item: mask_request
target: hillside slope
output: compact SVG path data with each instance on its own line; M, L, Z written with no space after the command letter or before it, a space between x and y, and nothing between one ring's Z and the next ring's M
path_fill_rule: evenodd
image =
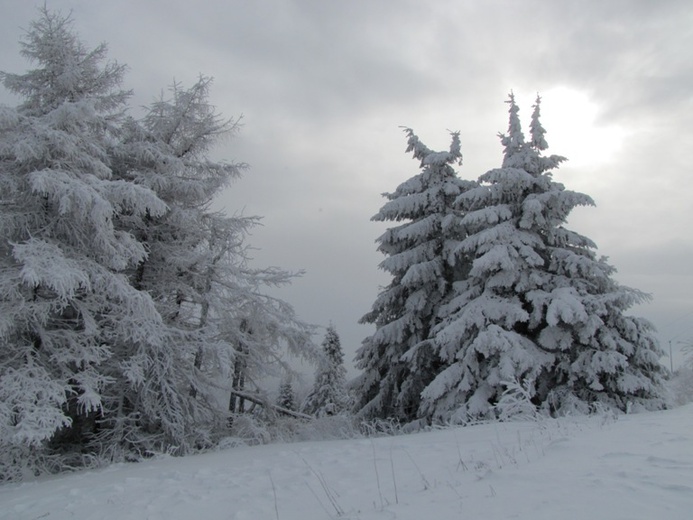
M341 518L367 520L440 518L529 519L690 519L693 514L693 404L672 410L615 417L574 418L540 423L524 422L488 424L393 437L244 447L184 458L168 458L0 486L0 520L27 520L44 519L259 520L294 520Z

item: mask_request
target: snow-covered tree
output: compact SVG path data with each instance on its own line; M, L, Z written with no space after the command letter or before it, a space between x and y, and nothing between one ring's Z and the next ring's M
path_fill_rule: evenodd
M286 410L292 411L296 411L296 401L292 383L290 378L286 376L283 380L281 384L280 384L278 396L276 402L277 406Z
M161 450L181 454L210 443L213 427L223 425L226 411L212 395L212 388L241 381L243 385L284 365L285 351L312 359L317 350L311 341L312 327L298 320L289 304L266 294L268 288L288 283L297 275L277 268L256 269L249 265L247 234L258 218L227 215L211 210L211 200L237 176L245 165L211 161L207 153L218 138L236 130L236 122L222 120L208 102L209 78L202 77L190 90L174 84L170 98L156 101L140 121L123 116L129 92L120 89L124 67L106 60L105 44L88 51L71 29L71 19L43 8L24 40L22 53L39 66L25 74L1 73L2 84L25 99L18 108L0 108L0 412L0 479L16 477L19 465L31 459L30 470L54 460L53 470L68 458L73 466L83 454L121 459Z
M176 389L170 402L152 402L151 406L163 405L158 415L178 417L178 430L183 438L174 443L184 452L187 446L208 443L210 432L225 415L214 407L220 385L231 385L230 412L243 412L243 398L239 396L260 377L273 373L274 362L288 349L301 356L311 358L315 350L310 339L312 328L295 318L290 304L264 294L268 287L289 283L295 275L277 268L254 269L249 266L247 234L259 219L255 217L229 216L210 207L215 195L239 176L246 165L212 161L207 153L218 138L235 132L239 122L221 119L207 99L212 79L201 77L189 90L176 83L170 88L170 99L163 98L154 103L141 121L128 120L123 133L124 137L118 152L118 174L135 184L150 187L167 205L170 211L160 216L147 215L139 219L123 214L120 224L135 234L148 249L148 257L130 272L131 284L151 295L170 333L165 352L139 352L131 358L141 367L151 367L158 375L144 380ZM188 413L178 413L182 406Z
M16 109L0 108L0 410L0 440L3 466L22 458L21 449L39 457L52 443L82 442L98 428L98 423L109 411L103 395L114 381L104 366L121 345L155 345L164 341L161 319L149 295L133 288L122 273L144 261L148 252L133 234L116 228L113 217L124 211L136 218L162 215L168 208L150 189L112 178L110 159L127 93L120 88L124 67L106 60L106 46L87 50L70 29L70 19L43 9L40 18L32 23L22 44L22 54L38 67L24 74L1 73L4 86L24 99Z
M652 324L624 313L633 305L648 299L642 292L619 285L613 278L616 269L595 254L595 244L587 238L564 227L570 211L577 206L594 204L589 196L568 190L552 179L552 172L565 158L542 155L547 146L539 119L540 99L533 108L530 142L525 142L514 97L510 96L509 134L500 136L505 151L502 166L479 177L480 185L458 196L457 205L464 215L460 222L469 234L457 247L457 254L474 261L467 277L455 283L455 297L442 310L443 322L434 328L436 356L445 366L423 392L420 414L435 422L460 421L494 416L494 406L508 388L522 387L533 403L554 414L604 407L626 410L630 405L651 408L662 407L660 351Z
M378 296L370 312L361 319L361 323L370 323L376 326L376 333L365 339L356 356L356 366L363 371L353 383L357 399L356 408L361 417L393 417L404 421L417 418L421 392L440 371L440 362L433 350L431 332L438 322L438 310L450 298L453 282L465 275L468 265L454 254L464 236L453 202L475 184L458 178L453 165L461 162L459 135L453 132L449 151L435 152L427 148L411 130L407 128L408 150L420 163L420 173L401 184L394 192L383 195L389 200L371 220L401 222L378 238L378 250L388 257L379 266L392 275L392 281Z
M176 332L168 347L168 357L189 358L186 364L170 363L190 387L188 408L196 412L188 415L188 428L193 439L203 437L211 419L209 405L214 402L220 384L230 385L229 412L238 413L244 410L242 393L260 391L258 379L283 371L285 351L311 360L317 351L311 340L312 327L297 319L290 304L266 294L269 288L289 284L298 273L291 273L278 268L252 268L247 253L247 235L260 218L226 214L210 208L213 198L243 172L245 164L211 161L208 152L219 138L234 133L238 128L238 121L221 119L208 99L211 79L203 76L189 90L176 83L171 87L169 98L162 98L153 104L141 122L129 121L120 153L119 172L123 177L152 189L167 203L169 210L165 215L136 220L125 217L122 225L135 229L135 233L149 249L149 257L130 273L134 286L152 295L165 322Z
M340 414L349 408L350 402L346 382L346 369L344 365L344 355L338 333L333 325L329 325L322 344L322 356L319 361L312 390L306 398L302 406L302 412L319 417Z
M244 249L247 230L257 219L227 216L209 209L214 196L240 174L243 165L211 161L207 153L218 138L235 131L237 122L223 120L208 102L210 78L201 77L189 90L176 83L170 89L171 96L154 102L140 121L129 119L124 122L114 157L114 175L133 184L151 189L166 203L168 210L165 214L135 216L125 212L118 216L117 224L137 237L147 247L148 257L128 271L131 285L151 295L168 331L167 343L162 349L143 349L136 345L118 352L131 372L140 374L136 385L122 385L117 388L126 395L146 389L144 396L171 396L165 403L161 397L154 399L126 399L134 404L120 420L136 424L144 406L158 417L163 428L178 432L174 443L182 453L192 446L209 442L209 430L215 422L221 425L223 416L214 406L216 400L210 390L209 376L228 372L233 359L234 347L220 336L219 317L231 306L217 286L219 282L236 285L245 259ZM122 426L131 431L134 424Z

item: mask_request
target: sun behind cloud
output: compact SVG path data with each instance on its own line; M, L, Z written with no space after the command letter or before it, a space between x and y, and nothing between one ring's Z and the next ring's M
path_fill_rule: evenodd
M607 124L599 120L600 108L586 93L570 87L559 86L540 92L541 100L541 123L547 131L547 140L550 146L550 152L567 157L571 167L593 166L610 162L620 151L628 132L623 127ZM531 113L530 108L534 101L528 95L523 95L520 102L525 114Z

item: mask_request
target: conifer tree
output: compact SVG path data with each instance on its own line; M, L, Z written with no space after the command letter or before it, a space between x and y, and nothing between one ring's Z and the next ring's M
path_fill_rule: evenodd
M278 407L291 411L296 411L296 403L295 396L292 384L291 379L287 377L282 382L279 388L279 392L276 403Z
M378 296L370 312L361 319L361 323L373 323L376 327L376 333L365 339L356 356L356 364L363 372L353 383L357 399L356 408L362 417L393 417L403 421L417 418L421 392L440 370L440 363L433 352L431 331L437 325L439 308L449 300L454 281L463 276L469 267L454 254L463 235L452 203L474 184L458 178L453 166L461 162L459 135L453 132L449 151L435 152L427 148L411 130L407 128L408 150L420 163L420 173L401 184L393 193L384 194L388 201L371 220L401 222L378 238L378 250L388 257L379 266L392 275L392 281Z
M443 308L442 321L434 330L437 357L446 366L423 391L420 415L439 422L494 417L494 406L507 388L522 387L533 403L553 414L588 411L596 406L625 410L632 405L653 408L662 407L660 351L651 323L624 314L633 305L648 299L642 292L622 286L612 279L616 269L595 254L595 244L589 239L564 227L570 211L578 205L594 205L590 196L568 190L552 179L552 172L565 158L542 155L547 146L540 120L540 101L537 97L531 124L531 141L525 142L515 101L511 93L508 135L500 135L504 150L503 165L480 176L479 186L460 195L456 201L463 215L460 222L469 235L459 244L458 253L473 261L469 274L455 285L455 297Z
M191 446L209 443L210 429L223 423L223 415L213 408L216 398L210 394L209 377L216 377L233 363L233 346L221 336L219 320L232 307L217 284L238 285L244 261L245 235L257 219L228 216L209 209L214 196L238 176L245 165L211 161L207 154L218 138L236 131L237 121L223 120L208 102L210 79L203 76L189 90L176 83L170 89L170 98L162 97L151 105L142 120L128 119L123 126L120 139L115 151L114 174L131 183L151 189L166 203L168 210L163 216L147 214L138 219L126 213L119 215L118 224L136 236L147 248L148 256L128 272L131 284L137 289L151 295L168 331L165 350L144 350L133 345L119 353L127 361L131 371L142 375L137 386L147 388L146 395L170 396L168 401L127 398L139 405L128 408L127 413L136 423L144 405L161 418L161 426L171 425L178 434L172 441L184 453ZM124 385L118 388L127 395L140 392L140 388Z
M1 73L4 86L25 100L17 109L1 108L0 113L0 343L0 425L1 477L12 478L8 464L49 453L49 443L78 443L97 429L97 422L111 411L103 395L115 381L104 367L115 351L125 344L153 345L164 341L161 320L149 295L133 288L122 273L146 259L147 250L132 233L118 229L113 216L124 211L136 218L162 215L168 208L150 189L113 178L110 157L128 92L120 89L124 67L106 60L105 44L88 51L70 29L70 19L43 9L38 20L32 23L22 44L22 54L38 67L24 74Z
M169 392L149 391L148 395L170 395L168 402L139 400L142 404L160 408L156 416L178 420L160 420L162 426L175 423L178 435L173 442L183 454L192 446L209 444L213 431L220 427L226 414L215 408L220 379L225 378L231 385L230 408L233 413L244 410L239 394L248 384L258 388L257 379L274 371L272 365L280 364L284 350L311 360L316 352L311 340L312 327L297 319L290 305L263 293L269 287L290 283L296 274L276 268L250 268L247 253L246 235L259 222L257 217L230 216L210 208L213 198L241 174L245 164L211 161L208 152L220 137L232 134L238 129L238 121L222 119L208 100L211 78L202 77L188 90L175 83L170 90L170 99L163 98L152 104L142 121L127 121L118 153L118 174L128 181L152 188L168 206L167 214L136 219L124 214L120 222L124 228L132 231L148 249L148 257L130 271L131 284L152 296L169 332L166 351L138 351L136 355L128 354L139 373L156 372L156 376L142 378L147 385L164 386ZM134 407L130 414L135 418L142 412Z
M2 84L25 99L17 109L0 107L0 418L0 480L18 477L22 468L58 470L67 459L74 467L83 455L123 460L158 451L181 454L210 444L226 416L211 388L240 374L244 385L274 370L286 352L312 359L317 351L311 340L312 327L298 320L289 304L264 293L267 288L288 283L297 275L277 268L251 268L247 254L246 233L259 219L225 215L210 209L212 199L238 175L245 165L211 161L207 154L217 138L235 130L236 122L221 119L207 100L210 79L203 77L189 90L174 84L171 98L156 101L141 121L123 117L129 92L120 89L124 67L106 60L106 45L88 51L71 30L71 19L43 8L28 32L21 52L38 66L25 74L1 73Z
M348 409L350 402L346 386L346 369L344 365L344 357L339 336L334 325L329 325L322 344L322 357L319 361L313 387L302 407L302 412L308 414L320 417L342 413Z

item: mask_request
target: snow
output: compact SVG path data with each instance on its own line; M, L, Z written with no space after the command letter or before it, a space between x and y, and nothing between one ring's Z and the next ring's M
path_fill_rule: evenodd
M124 464L0 487L0 520L118 519L187 520L192 518L246 520L278 519L289 520L341 518L366 520L439 518L530 519L690 519L693 508L693 404L671 410L629 415L603 415L536 422L489 423L393 437L239 447L218 452L180 458L166 457L137 464Z

